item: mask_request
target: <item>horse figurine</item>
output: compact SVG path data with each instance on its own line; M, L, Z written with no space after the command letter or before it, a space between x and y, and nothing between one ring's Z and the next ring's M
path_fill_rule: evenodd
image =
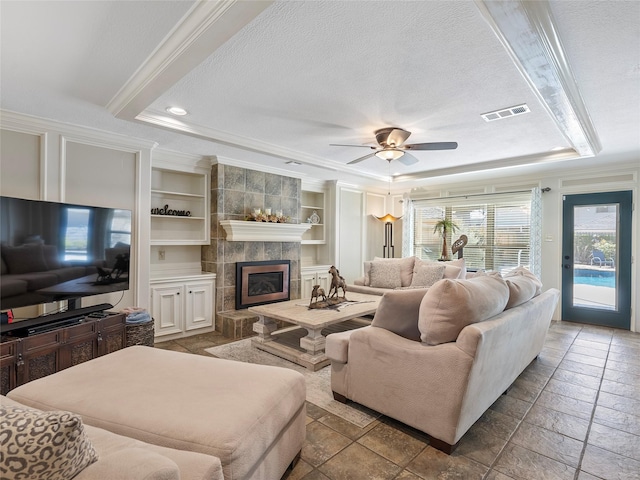
M327 297L326 298L325 290L318 285L313 285L313 289L311 294L310 307L313 302L313 301L315 297L316 303L319 301L319 297L321 297L322 301L326 301Z
M332 275L332 279L331 284L329 291L329 298L338 297L338 289L342 287L343 298L346 298L346 282L344 277L340 276L339 271L335 266L331 266L328 272Z

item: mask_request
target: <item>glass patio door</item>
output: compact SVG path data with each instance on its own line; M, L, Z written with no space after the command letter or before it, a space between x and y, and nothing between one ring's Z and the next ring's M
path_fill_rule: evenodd
M570 321L630 329L631 288L632 191L568 195L563 198L562 275L562 319Z

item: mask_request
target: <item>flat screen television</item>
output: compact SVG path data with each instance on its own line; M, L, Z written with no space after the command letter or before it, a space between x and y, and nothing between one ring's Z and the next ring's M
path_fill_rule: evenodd
M69 300L70 308L75 307L77 298L120 291L129 289L129 265L132 230L132 214L131 210L14 198L2 196L0 200L0 254L2 263L0 277L0 311L64 300Z

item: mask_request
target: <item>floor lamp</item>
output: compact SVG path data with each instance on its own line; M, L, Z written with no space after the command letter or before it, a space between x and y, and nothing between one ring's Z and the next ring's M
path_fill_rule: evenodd
M383 248L383 258L394 258L393 231L393 223L403 217L396 217L390 214L386 214L385 216L381 217L375 216L375 218L384 223L385 231L385 240Z

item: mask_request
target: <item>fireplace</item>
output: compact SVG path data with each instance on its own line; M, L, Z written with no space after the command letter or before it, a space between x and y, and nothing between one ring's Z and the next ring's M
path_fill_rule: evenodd
M247 308L251 306L289 300L290 296L290 260L274 260L270 261L263 261L241 262L236 263L236 310Z

